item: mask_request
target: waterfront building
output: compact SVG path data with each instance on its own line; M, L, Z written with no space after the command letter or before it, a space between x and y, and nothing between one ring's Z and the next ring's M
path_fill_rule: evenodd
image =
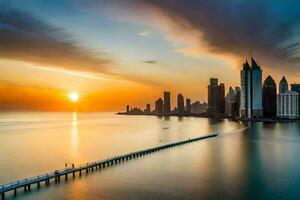
M227 116L232 117L234 115L236 104L235 106L236 102L236 95L232 87L231 88L230 86L229 91L226 95L225 100L226 104L225 102L225 116Z
M178 114L184 114L184 109L185 111L184 106L184 98L182 94L178 94L177 103L177 110Z
M280 82L279 89L279 93L277 96L277 116L280 118L285 118L290 119L299 118L299 96L298 92L288 90L288 85L287 81L285 77L284 76Z
M160 114L164 113L163 112L163 101L160 97L159 99L155 101L155 113Z
M300 84L293 83L295 84L291 84L291 91L294 91L300 93Z
M264 117L272 117L276 116L277 98L277 89L276 84L272 77L269 75L265 80L263 84L262 94L263 106L263 113Z
M168 91L164 91L164 106L163 110L164 108L164 113L167 114L169 114L171 111L171 107L170 102L171 104L170 97L170 92Z
M146 110L151 111L151 107L149 103L147 104L146 105Z
M207 106L208 106L206 102L202 103L201 103L198 101L197 101L191 104L191 113L194 114L199 114L207 112Z
M199 114L199 110L198 110L200 106L200 102L198 101L194 102L191 104L191 113L194 114Z
M289 90L287 81L285 77L286 76L283 76L279 84L279 93L284 93L288 91Z
M291 91L293 91L298 92L299 96L299 116L300 114L300 84L299 84L293 83L295 84L291 84Z
M191 101L188 97L186 100L186 111L187 113L191 113Z
M140 115L145 113L139 108L135 107L133 109L132 107L128 113L127 111L127 114L136 115Z
M126 112L128 113L130 110L130 106L128 104L126 107Z
M151 112L151 107L149 103L148 104L147 102L146 107L144 111L146 114L152 113Z
M263 116L262 99L262 71L260 67L251 56L251 68L247 60L246 61L243 65L243 69L241 71L241 101L240 114L242 118L259 118Z
M218 85L218 114L224 115L225 111L225 85L224 83L220 83L220 85Z
M241 99L240 101L241 95L241 91L240 87L235 87L234 91L235 91L236 102L235 107L235 115L238 116L240 115L240 105Z
M239 87L235 87L235 89L234 90L231 86L229 89L229 91L226 95L225 100L225 116L231 117L234 116L239 116L239 109L240 95L240 91Z
M210 78L210 85L208 85L208 111L207 109L208 114L213 116L217 115L218 111L218 79L216 78Z
M299 118L299 95L297 92L293 91L286 91L288 92L280 93L277 96L277 115L279 118L283 118L292 119Z

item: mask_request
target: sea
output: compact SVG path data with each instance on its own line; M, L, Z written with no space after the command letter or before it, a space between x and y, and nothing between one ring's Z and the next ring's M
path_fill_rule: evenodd
M19 189L16 197L11 193L6 194L6 199L23 199L27 200L44 199L67 200L130 199L211 199L215 200L226 199L300 199L300 122L273 123L253 122L242 123L223 119L214 119L190 117L170 117L119 115L109 112L0 112L0 185L54 171L73 164L77 165L124 154L131 152L213 133L219 133L219 136L160 151L107 168L73 178L69 177L68 181L61 181L58 185L51 181L50 186L45 187L43 183L39 189L33 184L30 192L24 192L23 188Z

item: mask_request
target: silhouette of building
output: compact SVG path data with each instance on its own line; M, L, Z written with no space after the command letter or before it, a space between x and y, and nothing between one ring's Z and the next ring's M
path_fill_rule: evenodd
M277 96L277 116L281 118L289 118L287 119L299 118L299 95L297 92L288 90L288 86L287 81L285 77L284 76L280 82L279 89L279 93Z
M126 107L126 112L128 113L130 110L130 106L128 104Z
M140 108L134 107L135 108L131 108L128 114L139 115L144 114L144 113Z
M232 87L231 88L230 86L229 91L226 95L225 100L226 104L225 102L225 115L231 117L234 115L236 107L236 95Z
M247 60L246 61L243 65L243 69L241 71L241 101L240 114L242 118L259 118L263 116L262 101L262 71L261 69L252 57L251 58L251 68Z
M283 76L279 84L279 93L284 93L288 91L289 90L287 81L285 77L286 76Z
M225 101L225 116L231 117L235 116L239 116L239 111L240 95L240 91L239 87L235 87L235 89L234 90L231 86L229 90L230 91L226 94Z
M224 115L225 111L225 87L224 83L221 83L218 87L218 113L222 115Z
M159 114L163 114L163 101L160 97L159 99L155 101L155 113Z
M263 84L263 91L262 95L263 105L263 113L264 117L272 117L276 116L277 100L277 89L276 84L272 77L269 75L265 80Z
M152 113L151 112L151 107L149 103L148 104L147 102L146 107L144 111L146 114Z
M294 91L300 93L300 84L293 83L295 84L291 84L291 91Z
M147 111L151 111L151 107L149 103L147 104L146 105L146 109Z
M164 91L164 112L165 114L169 114L171 112L170 97L170 92L166 91Z
M240 109L241 95L241 91L240 87L235 87L235 91L234 89L236 96L235 94L236 99L235 110L236 113L235 114L236 116L240 116Z
M183 114L184 112L184 98L182 94L178 94L177 103L177 110L178 114Z
M207 109L208 114L213 116L217 115L218 109L218 79L216 78L210 78L210 85L208 85L208 111Z
M208 106L206 102L202 103L201 103L198 101L197 101L191 104L191 113L194 114L199 114L207 112L207 106Z
M191 113L195 114L199 114L200 112L199 113L200 102L198 101L194 102L191 104Z
M296 83L292 84L291 85L291 91L293 91L298 92L299 96L299 112L298 112L300 116L300 84L294 84Z
M188 97L186 100L186 111L187 113L191 113L191 101Z

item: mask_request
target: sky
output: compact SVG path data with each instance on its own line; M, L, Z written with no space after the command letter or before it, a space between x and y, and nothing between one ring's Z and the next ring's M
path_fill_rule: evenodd
M221 83L225 83L226 91L231 87L240 85L240 70L243 62L252 55L262 67L264 79L269 73L278 83L284 74L289 83L300 83L299 61L300 33L300 2L296 0L209 0L107 0L0 0L0 110L37 110L60 111L76 109L83 111L115 111L124 110L126 105L145 107L145 103L151 103L152 107L155 100L161 96L164 90L171 90L172 106L175 106L175 100L179 92L195 101L207 101L207 87L210 77L217 77ZM80 97L75 106L69 99L70 92L78 92Z

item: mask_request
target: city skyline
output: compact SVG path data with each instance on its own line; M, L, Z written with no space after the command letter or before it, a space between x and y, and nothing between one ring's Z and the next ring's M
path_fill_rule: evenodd
M299 198L300 174L300 63L300 0L94 0L0 0L0 153L0 199L57 199L87 200L92 199L130 199L173 199L177 200L196 199L287 200Z
M0 110L73 110L73 103L69 101L69 94L76 91L79 95L77 109L83 111L119 111L128 103L142 107L146 101L152 102L165 90L175 93L181 92L192 99L207 101L207 77L217 77L228 86L238 86L240 65L252 53L264 70L262 76L263 80L270 74L277 83L283 75L289 78L289 83L300 82L298 68L297 28L298 19L293 14L299 13L300 5L292 0L288 3L269 1L262 3L258 1L250 3L243 1L238 4L234 2L225 4L220 1L190 1L189 6L179 1L168 2L152 1L111 1L107 2L99 0L83 1L48 1L38 2L29 0L24 3L19 0L1 1L0 32L1 36L0 61ZM256 11L257 19L243 15L245 8ZM226 33L220 35L220 29L226 24ZM213 19L211 25L200 19ZM217 17L212 18L210 13L218 13ZM252 29L256 29L257 34L252 35ZM175 103L176 97L172 97L171 101ZM275 15L279 8L281 12ZM211 12L197 12L207 10ZM269 34L275 32L280 35Z
M229 118L239 121L275 121L299 119L300 109L300 100L299 96L300 92L300 84L292 83L290 86L285 76L283 76L278 86L270 74L266 78L263 82L262 75L263 70L251 55L250 62L247 59L241 67L240 74L240 86L229 86L227 94L225 83L219 83L218 78L210 78L207 88L208 97L206 102L201 103L196 100L192 103L191 99L187 97L186 98L180 93L177 94L177 106L171 109L170 105L175 104L171 102L171 95L170 91L163 91L163 100L161 97L155 101L155 105L153 110L151 110L151 106L148 102L144 110L138 107L130 108L130 105L126 105L126 112L118 112L118 114L125 115L146 115L169 116L190 116L214 118L224 119Z

